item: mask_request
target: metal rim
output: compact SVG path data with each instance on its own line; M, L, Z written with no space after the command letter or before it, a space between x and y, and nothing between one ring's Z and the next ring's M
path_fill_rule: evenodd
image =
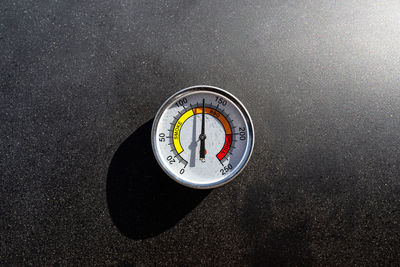
M248 163L251 157L253 151L255 138L254 133L254 128L252 120L247 110L239 99L238 99L233 95L225 90L217 87L206 85L197 85L182 89L177 92L167 99L163 103L157 112L152 125L151 138L152 149L155 157L159 165L170 178L179 183L185 186L197 189L209 189L219 187L231 181L241 173ZM175 99L182 97L182 95L200 91L204 91L203 90L220 94L226 97L235 104L242 114L248 127L251 138L249 147L247 147L244 156L245 160L238 165L239 170L235 173L231 174L217 182L206 184L196 184L176 177L164 164L160 159L160 155L156 147L154 136L156 132L158 123L161 116L164 112Z

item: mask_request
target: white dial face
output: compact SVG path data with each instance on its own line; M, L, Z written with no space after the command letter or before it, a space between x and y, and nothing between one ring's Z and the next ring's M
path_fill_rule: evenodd
M152 138L153 149L157 160L166 173L175 180L187 186L197 188L212 188L222 185L234 178L245 166L251 154L254 140L252 123L247 111L237 99L222 89L206 86L197 86L185 89L179 92L166 101L160 109L153 123Z

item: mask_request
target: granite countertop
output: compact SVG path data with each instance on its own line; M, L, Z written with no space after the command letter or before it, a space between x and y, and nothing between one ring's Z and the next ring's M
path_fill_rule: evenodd
M393 1L167 1L13 1L4 0L0 8L0 147L0 265L224 265L343 265L400 265L400 156L400 4ZM254 121L256 141L253 155L245 171L231 183L215 190L194 190L176 184L160 170L151 151L150 132L152 119L163 101L177 90L196 84L207 84L224 88L236 96L245 104Z

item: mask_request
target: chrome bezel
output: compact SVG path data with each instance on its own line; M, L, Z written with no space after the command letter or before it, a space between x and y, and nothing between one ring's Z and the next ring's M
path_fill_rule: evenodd
M240 174L248 163L252 154L254 146L254 128L252 120L247 110L244 106L235 96L223 89L217 87L205 85L196 85L180 90L174 94L165 101L157 112L153 122L151 133L151 142L154 155L158 163L167 175L175 181L185 186L197 189L207 189L219 187L231 181ZM159 152L156 145L156 140L154 137L161 116L171 103L184 96L199 91L207 91L220 94L232 101L239 109L244 116L249 132L248 141L249 139L249 145L247 145L245 154L244 155L245 160L242 160L240 164L237 167L238 171L232 173L217 182L206 184L196 184L180 178L170 171L161 159Z

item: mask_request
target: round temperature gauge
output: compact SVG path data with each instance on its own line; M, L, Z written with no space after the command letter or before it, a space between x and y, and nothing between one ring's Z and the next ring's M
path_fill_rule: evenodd
M187 88L178 92L165 101L157 113L152 126L152 148L159 165L172 179L188 187L203 189L218 187L232 180L243 170L251 155L254 144L254 128L250 117L246 109L238 99L226 91L216 87L202 85Z

